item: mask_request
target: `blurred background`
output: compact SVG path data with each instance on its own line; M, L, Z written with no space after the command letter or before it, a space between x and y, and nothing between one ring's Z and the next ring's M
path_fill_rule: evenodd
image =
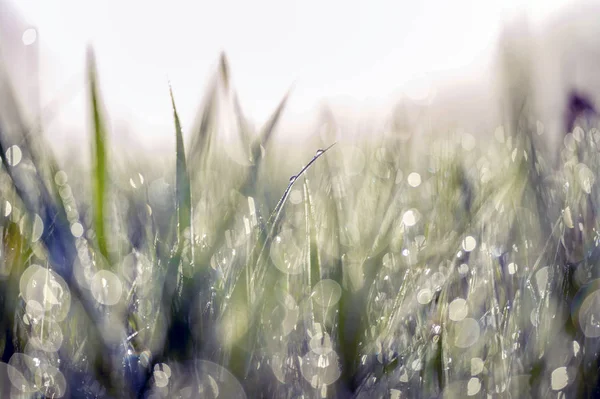
M131 138L146 150L159 149L172 139L167 82L171 81L176 94L185 131L196 113L209 77L216 66L219 52L225 51L233 69L232 78L247 118L259 124L263 123L287 90L293 85L293 93L287 106L283 123L289 129L288 139L301 138L324 101L351 116L388 112L393 103L403 95L417 102L436 102L444 112L457 118L469 108L467 120L471 120L473 111L489 108L494 94L494 55L498 38L503 26L516 20L525 21L533 34L549 37L548 31L558 32L559 39L567 36L575 40L577 30L598 28L578 24L568 27L560 23L560 16L584 3L562 0L540 1L452 1L430 0L419 2L379 0L367 3L356 1L288 1L263 0L251 3L234 0L218 2L176 0L171 2L68 0L0 0L0 48L20 96L32 113L40 113L45 132L61 152L67 142L85 138L80 133L87 123L84 70L86 46L92 44L97 54L100 80L113 134ZM557 57L541 44L536 47L540 58ZM552 46L556 48L561 44L553 37Z

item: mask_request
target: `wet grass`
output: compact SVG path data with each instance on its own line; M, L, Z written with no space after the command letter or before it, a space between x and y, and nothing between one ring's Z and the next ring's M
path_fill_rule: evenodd
M107 136L93 56L89 55L89 80L92 157L91 175L80 165L61 164L18 117L16 101L8 89L2 92L4 108L0 110L0 307L0 397L122 397L331 398L532 397L595 397L600 328L596 207L600 134L593 119L582 119L565 135L557 155L541 144L545 127L527 106L524 85L509 86L506 122L485 136L435 127L389 125L358 140L339 135L335 118L328 116L306 147L292 149L275 139L287 94L263 128L252 130L230 85L227 62L223 56L191 135L186 142L172 89L174 148L166 151L167 168L145 161L143 153L135 167L117 161ZM247 163L236 163L218 133L222 122L218 110L230 105ZM303 165L285 160L289 151L302 153Z

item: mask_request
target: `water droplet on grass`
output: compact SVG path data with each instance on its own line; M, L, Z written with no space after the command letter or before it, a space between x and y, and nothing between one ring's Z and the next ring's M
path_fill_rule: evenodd
M481 383L479 379L474 377L469 380L469 381L467 385L467 395L470 396L476 395L480 391L481 387Z
M81 237L83 235L84 231L83 226L78 222L72 224L70 229L73 236L77 238Z
M118 276L107 270L100 270L93 277L90 285L90 289L96 301L102 304L111 306L116 304L120 301L122 294L122 284Z
M467 236L463 241L462 243L462 247L466 252L470 252L474 250L477 244L477 242L475 238L471 236Z
M480 374L483 370L484 366L484 363L482 359L477 357L475 357L471 359L471 375L475 376L476 375Z
M407 180L408 184L412 187L418 187L421 183L422 182L420 174L415 172L413 172L408 175Z
M402 221L404 225L410 227L415 225L417 221L417 215L415 211L411 209L405 212L402 218Z
M567 371L567 368L563 366L564 367L559 367L554 370L551 374L551 386L552 390L558 391L564 389L569 383L569 379Z
M480 328L479 324L475 319L469 318L465 318L465 319L457 323L455 331L456 334L454 343L456 347L464 349L469 347L476 343L479 339L480 335Z
M468 308L466 300L462 298L457 298L449 304L448 310L449 312L449 318L454 321L461 321L467 316L468 312Z
M433 297L433 293L429 288L425 288L421 290L420 290L417 295L417 300L420 304L424 305L430 303Z
M65 171L59 171L55 174L54 179L56 184L60 186L65 185L68 181L68 177Z
M37 30L33 28L28 28L22 33L22 37L21 38L22 42L25 46L29 46L35 43L37 39Z
M43 233L44 229L44 224L40 216L36 214L34 218L34 221L32 229L32 234L31 238L32 242L37 242L41 237Z
M14 167L16 166L21 162L22 158L22 152L19 146L15 145L13 145L7 149L6 154L7 161L9 165Z
M330 307L335 305L341 299L342 290L340 286L336 281L329 279L324 279L317 283L314 287L312 296L315 302L320 305L326 307Z

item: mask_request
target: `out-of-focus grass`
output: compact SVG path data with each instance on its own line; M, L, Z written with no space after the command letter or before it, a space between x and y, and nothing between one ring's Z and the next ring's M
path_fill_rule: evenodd
M350 139L341 134L333 114L327 114L321 129L305 147L291 148L276 139L277 128L289 94L285 96L265 126L254 131L244 116L230 83L227 62L223 55L187 146L171 89L176 145L164 153L170 167L143 158L122 162L108 143L92 57L89 64L93 171L55 159L47 150L37 150L9 90L2 93L0 116L0 307L0 396L5 397L223 397L227 398L366 397L594 397L597 387L598 291L596 204L599 132L591 120L567 133L557 156L539 142L544 128L527 105L527 70L507 68L505 123L486 135L412 122L399 109L385 131L376 130ZM239 136L239 144L219 140L227 111ZM248 162L233 161L231 145L240 145ZM290 161L292 153L300 153L301 162Z

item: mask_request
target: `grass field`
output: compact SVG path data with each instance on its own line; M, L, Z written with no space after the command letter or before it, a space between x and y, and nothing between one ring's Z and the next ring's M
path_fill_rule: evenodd
M322 129L298 149L274 141L286 97L264 126L254 129L233 97L232 121L247 163L231 160L232 148L215 134L224 119L217 117L229 84L227 64L223 57L191 136L185 140L176 108L177 94L172 92L174 145L159 160L137 153L123 158L118 142L109 141L93 56L90 52L88 68L92 163L85 165L54 157L43 137L19 117L19 108L7 85L3 85L0 122L0 398L392 398L553 398L595 397L600 391L597 387L600 327L599 238L596 212L600 133L593 119L580 116L555 151L545 144L545 121L538 120L527 104L526 84L507 85L505 123L479 137L457 129L405 125L399 117L384 130L349 138L341 134L334 118L324 117Z

